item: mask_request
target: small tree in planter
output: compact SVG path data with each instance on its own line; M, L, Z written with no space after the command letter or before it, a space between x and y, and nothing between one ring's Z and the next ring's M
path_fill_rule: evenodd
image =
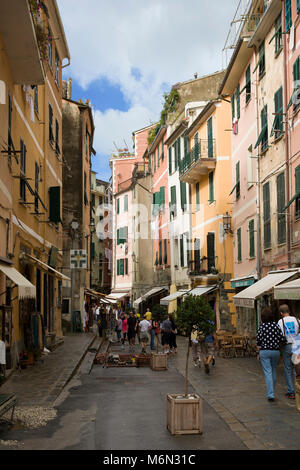
M186 360L185 383L185 392L184 396L178 397L178 395L168 395L167 400L167 426L172 434L191 434L202 433L202 399L197 395L188 395L188 370L189 362L190 342L192 330L196 327L204 337L210 334L214 331L214 312L210 306L203 298L198 296L188 295L180 306L177 311L177 325L182 332L183 330L188 338Z

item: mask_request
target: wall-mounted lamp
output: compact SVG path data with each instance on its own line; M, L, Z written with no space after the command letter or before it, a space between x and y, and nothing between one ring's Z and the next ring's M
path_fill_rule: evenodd
M227 211L226 213L223 217L223 223L224 233L233 233L231 227L231 217Z

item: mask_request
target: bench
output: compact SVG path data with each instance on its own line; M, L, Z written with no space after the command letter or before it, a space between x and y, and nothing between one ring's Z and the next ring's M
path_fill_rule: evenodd
M11 420L12 423L13 419L13 418L15 407L17 403L17 397L14 395L4 394L0 394L0 417L2 417L8 411L11 409L12 409Z

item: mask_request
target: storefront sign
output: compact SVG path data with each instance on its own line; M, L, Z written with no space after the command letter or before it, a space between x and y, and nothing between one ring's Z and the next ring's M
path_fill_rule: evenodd
M233 298L234 302L234 305L238 307L243 307L250 308L254 309L255 305L255 299L237 299Z
M231 287L234 288L244 287L248 287L254 284L255 280L256 279L252 278L250 279L244 279L233 281L231 281Z

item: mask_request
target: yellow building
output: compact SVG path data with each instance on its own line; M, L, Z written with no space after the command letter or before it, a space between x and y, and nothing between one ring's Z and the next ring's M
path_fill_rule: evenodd
M180 180L190 184L191 198L191 231L189 273L192 288L197 288L198 295L205 295L208 301L215 311L218 329L232 329L235 325L235 312L232 300L233 293L230 287L230 281L233 271L233 239L230 227L230 221L232 198L230 194L232 189L231 146L231 111L230 104L223 100L213 100L207 104L186 132L190 145L190 150L180 162Z
M57 336L62 336L61 319L61 290L63 282L69 282L67 277L61 274L62 260L61 190L62 186L62 116L61 83L62 61L70 57L56 0L40 2L34 0L21 2L14 0L0 3L0 147L0 273L1 339L5 341L8 352L8 362L16 363L20 353L33 349L42 349L45 344L48 348Z

